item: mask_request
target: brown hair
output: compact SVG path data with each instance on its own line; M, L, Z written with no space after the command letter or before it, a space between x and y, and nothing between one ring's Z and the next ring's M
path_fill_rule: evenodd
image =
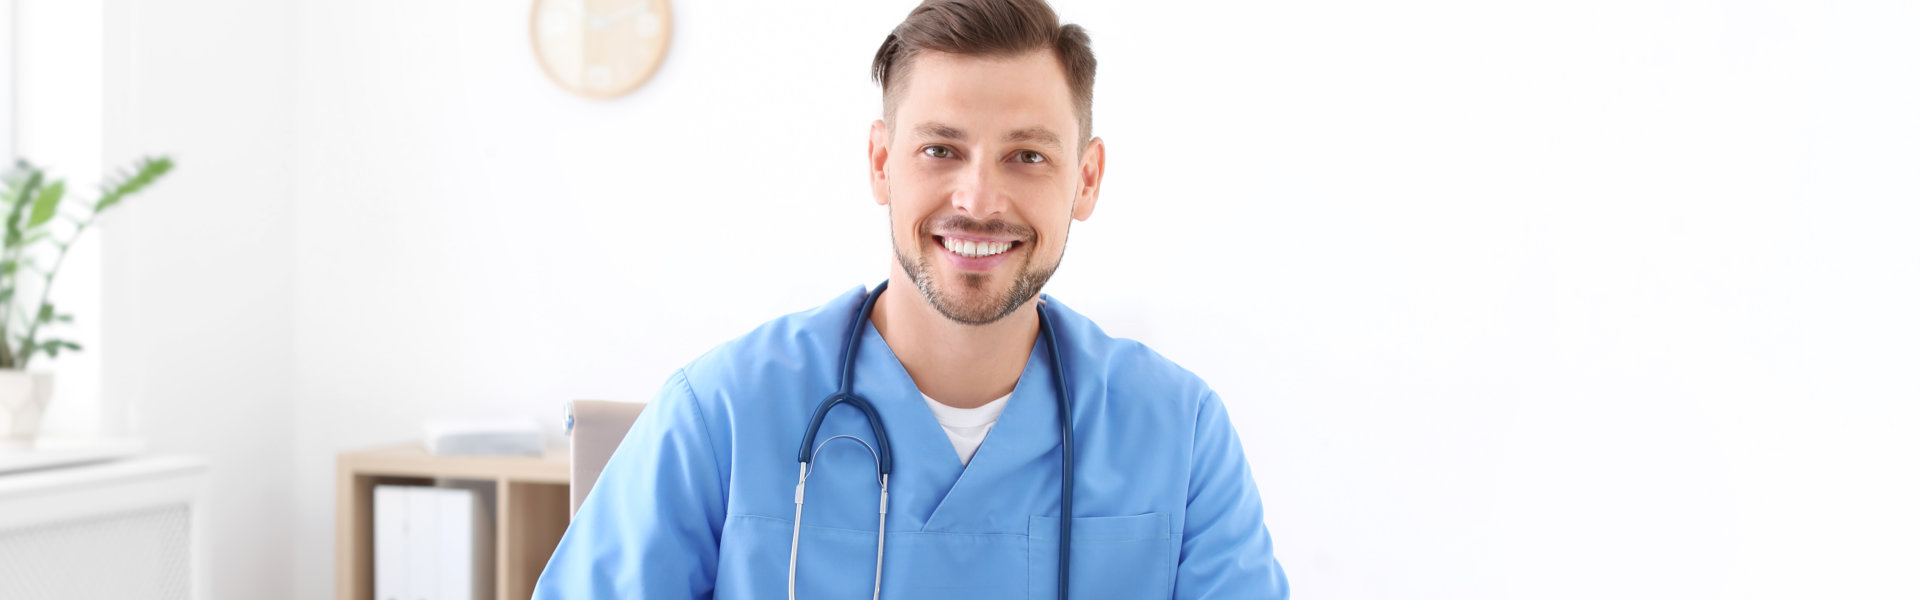
M904 86L913 59L923 52L931 51L970 56L1009 57L1050 48L1063 70L1072 95L1083 145L1091 139L1091 103L1096 62L1085 30L1076 24L1061 25L1057 15L1044 0L924 0L890 33L877 52L872 65L872 77L883 89L884 117L891 127L898 93Z

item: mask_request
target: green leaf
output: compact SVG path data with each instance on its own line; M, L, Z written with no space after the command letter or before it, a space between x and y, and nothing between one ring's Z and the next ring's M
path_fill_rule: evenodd
M123 176L103 186L102 196L93 208L97 214L119 203L127 196L138 192L172 169L173 163L170 158L164 156L157 158L143 158L137 164L135 173L130 176Z
M34 202L26 227L30 229L37 227L51 220L57 213L57 209L65 190L64 181L56 181L42 190Z
M22 206L24 201L38 188L43 174L37 169L32 168L21 161L23 172L6 180L6 193L0 197L9 208Z
M42 303L36 316L36 321L43 323L52 321L55 315L53 307L50 303Z
M26 208L33 202L43 179L43 174L38 171L32 171L24 182L16 186L11 186L5 199L8 205L8 212L5 222L6 233L5 244L8 248L15 247L20 237L19 222Z
M78 351L82 349L80 345L76 343L64 340L56 339L49 339L36 344L37 349L43 351L51 358L57 358L61 350Z

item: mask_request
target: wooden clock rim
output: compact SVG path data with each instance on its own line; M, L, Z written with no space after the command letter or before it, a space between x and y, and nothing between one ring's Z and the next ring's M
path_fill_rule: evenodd
M651 4L657 3L661 7L662 33L658 38L656 57L644 72L629 85L602 93L598 93L568 85L565 81L555 75L542 55L538 33L538 16L542 5L549 0L534 0L529 11L528 26L529 43L537 63L543 74L558 87L575 95L593 99L608 100L627 95L643 86L655 75L666 60L673 36L671 0L642 0Z

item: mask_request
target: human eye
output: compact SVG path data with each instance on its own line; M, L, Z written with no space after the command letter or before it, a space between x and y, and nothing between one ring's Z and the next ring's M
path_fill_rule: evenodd
M926 147L922 150L923 154L929 157L939 159L951 158L954 152L948 147L937 145L932 145Z
M1015 157L1018 162L1029 164L1035 164L1045 162L1045 156L1036 151L1025 150L1017 152Z

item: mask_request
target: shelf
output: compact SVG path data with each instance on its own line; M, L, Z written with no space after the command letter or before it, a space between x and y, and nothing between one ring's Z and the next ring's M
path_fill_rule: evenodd
M453 456L434 455L418 444L406 444L362 451L342 453L339 458L341 468L381 475L484 480L507 479L520 482L566 485L569 480L567 452L565 448L551 448L541 457Z
M568 484L569 464L565 449L551 449L542 457L483 457L434 455L418 444L407 444L339 454L337 461L338 476L336 536L336 597L342 600L373 600L372 494L374 485L433 485L436 479L491 481L496 486L495 527L495 597L502 600L530 599L534 584L569 522Z

